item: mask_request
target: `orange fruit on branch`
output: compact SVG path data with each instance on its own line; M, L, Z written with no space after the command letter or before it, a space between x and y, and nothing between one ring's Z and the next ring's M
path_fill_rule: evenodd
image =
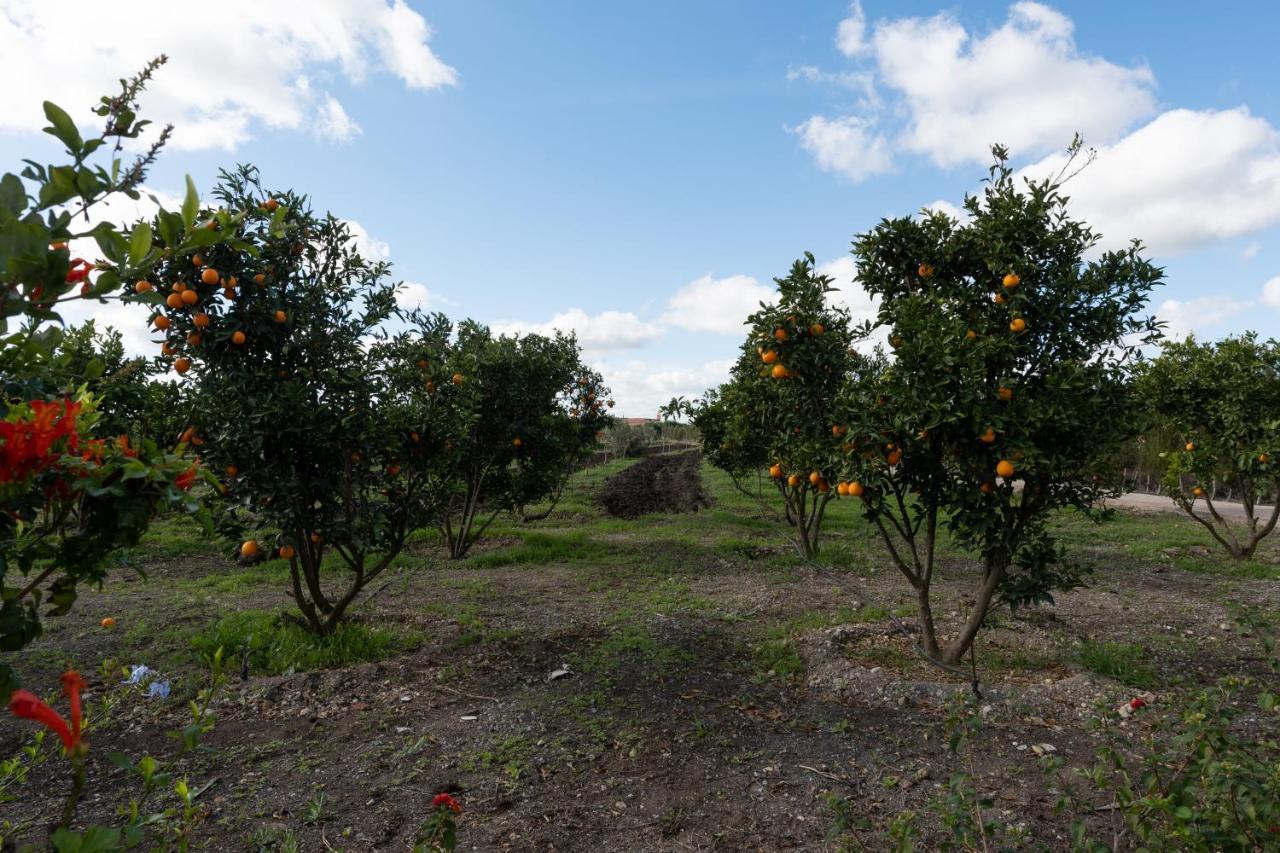
M993 444L996 440L996 433L993 427L989 426L984 433L979 436L980 441L986 444Z
M166 305L170 308L175 310L180 309L184 306L184 302L180 293L171 293L166 298Z
M220 283L220 275L217 270L211 267L206 267L201 274L201 281L207 285L214 285Z
M203 312L195 314L192 320L192 324L198 328L206 328L210 323L210 316L206 313Z
M153 324L158 330L164 331L168 329L171 323L168 317L164 315L157 315L151 319Z
M1013 390L1007 387L1002 386L997 389L997 395L1000 400L1007 402L1012 400L1014 395Z
M1002 283L1005 288L1011 289L1017 287L1021 281L1020 277L1015 273L1010 272L1003 277Z
M182 302L186 305L190 306L196 304L200 298L194 290L188 289L182 292L180 297Z
M764 350L761 354L761 359L766 364L774 364L778 359L778 353L773 350Z
M1195 449L1195 444L1189 441L1185 445L1185 450L1188 452L1193 452Z
M825 327L820 323L815 323L810 326L809 331L812 336L822 336L825 332Z
M288 318L286 313L282 310L276 310L274 313L273 318L276 323L281 324L286 323Z
M105 617L101 620L100 624L103 629L110 629L114 628L116 624L116 620L112 617Z
M801 477L797 474L790 474L787 479L787 484L793 488L800 486L803 481Z
M997 476L1006 479L1013 477L1015 470L1013 463L1008 460L1000 460L996 467L996 472Z
M454 373L451 378L451 382L456 386L459 386L463 384L465 380L464 376L460 373Z
M151 291L153 287L151 283L145 280L138 280L135 285L135 292L140 294Z
M918 268L918 275L923 278L929 278L933 276L935 272L935 268L930 263L921 263Z
M788 374L787 368L781 364L775 364L770 372L773 379L778 379L785 378Z
M191 359L183 357L177 359L174 364L174 368L177 373L181 375L187 373L192 364Z
M204 265L204 261L201 255L197 254L192 256L192 262L194 266L199 267Z
M1025 320L1021 318L1014 318L1009 325L1010 330L1015 333L1021 333L1025 331L1027 327Z
M250 558L258 554L259 550L259 546L255 540L246 540L242 545L240 549L240 553L243 557Z
M782 465L776 463L770 466L769 471L771 478L777 479L781 477L783 473Z
M788 339L788 334L786 330L782 328L776 328L774 334L775 341L784 342Z
M855 481L848 483L848 495L852 497L857 497L862 496L864 492L864 488L860 482Z
M286 560L292 560L296 553L295 549L289 545L285 545L280 548L278 553L280 558Z
M246 340L246 336L243 331L237 330L232 334L231 339L232 343L236 345L243 345Z

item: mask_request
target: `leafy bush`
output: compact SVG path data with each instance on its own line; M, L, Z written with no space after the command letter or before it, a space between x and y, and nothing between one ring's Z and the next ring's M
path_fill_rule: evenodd
M832 277L815 274L813 255L797 260L786 278L775 279L779 291L777 304L764 306L748 318L749 332L728 382L687 409L703 438L703 449L711 463L730 474L741 489L741 478L768 468L801 556L812 557L817 553L822 522L828 504L840 492L832 482L847 448L845 420L836 407L842 385L865 375L870 363L852 348L862 331L853 329L846 309L827 304L834 289Z
M449 388L447 434L437 488L444 502L442 529L452 558L464 557L497 515L552 497L552 507L581 458L594 446L601 431L613 421L606 411L612 404L600 376L583 366L575 339L561 335L493 336L487 327L469 321L459 324L456 338L442 356Z
M250 558L266 546L288 560L299 622L317 633L333 633L360 592L392 563L411 532L434 521L439 507L433 477L442 458L444 402L432 395L407 393L404 377L443 350L449 329L443 317L401 313L387 264L368 261L355 252L350 231L340 219L312 214L305 199L291 192L266 193L251 166L224 174L214 193L222 207L200 215L210 232L226 231L224 243L190 259L168 258L157 267L156 320L177 370L193 378L191 424L183 436L186 442L205 445L206 458L224 474L223 531L238 536L249 526L274 530L271 541L246 541L241 553ZM322 583L320 564L331 550L346 568L346 582L335 590ZM388 338L383 327L392 319L404 320L414 332ZM163 241L173 231L162 215L156 226Z
M1138 244L1089 259L1098 237L1086 224L1070 218L1062 188L1053 179L1018 186L1000 148L984 194L966 198L964 223L938 211L886 221L856 238L854 250L862 286L879 301L878 324L888 332L895 359L868 382L847 384L842 402L851 428L843 477L861 484L867 517L875 524L894 561L916 593L923 646L929 655L954 665L968 649L994 601L1001 599L1015 606L1052 600L1052 591L1080 584L1080 570L1067 563L1045 524L1058 508L1075 507L1096 517L1100 499L1117 493L1118 479L1107 470L1119 447L1142 429L1142 408L1127 379L1139 347L1159 336L1156 321L1141 314L1161 271L1142 258ZM971 606L958 633L945 644L938 640L931 603L938 523L948 525L953 541L982 558Z
M20 176L6 172L0 183L0 425L0 651L17 651L41 633L40 607L49 615L64 614L72 607L79 582L101 583L114 551L137 543L153 514L162 504L196 512L198 505L187 492L199 474L197 467L150 440L131 441L126 433L107 440L93 437L96 431L119 428L111 398L105 395L103 408L83 386L100 379L106 366L99 357L79 358L76 336L65 338L55 306L72 299L116 299L124 283L142 279L161 257L149 226L141 222L128 231L111 223L85 224L89 210L113 197L138 198L145 175L169 136L167 128L145 153L127 165L111 146L138 137L149 122L137 120L137 96L163 58L122 84L120 94L103 97L95 111L105 121L101 133L86 139L64 109L45 101L46 131L64 145L67 163L50 166L28 161ZM194 227L195 190L189 183L183 214L164 214L173 223L167 252L180 259L221 239L217 233ZM102 259L92 263L71 256L72 244L93 241ZM0 696L7 696L15 685L9 666L0 662ZM105 150L114 152L105 166L97 162Z
M1280 516L1280 344L1274 340L1260 342L1253 332L1207 345L1191 339L1165 343L1159 356L1144 367L1139 383L1145 400L1166 426L1182 438L1177 450L1163 454L1166 464L1162 487L1178 507L1198 522L1237 560L1250 560L1260 541L1273 531ZM1231 484L1247 515L1243 532L1238 532L1214 505L1218 482ZM1268 496L1275 505L1265 517L1258 516L1257 503ZM1202 499L1207 515L1195 508Z

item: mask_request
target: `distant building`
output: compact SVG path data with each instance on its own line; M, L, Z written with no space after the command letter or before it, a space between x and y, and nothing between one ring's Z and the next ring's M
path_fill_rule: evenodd
M657 419L649 418L640 418L632 417L630 418L623 418L617 419L622 423L629 426L644 426L649 424L658 423Z

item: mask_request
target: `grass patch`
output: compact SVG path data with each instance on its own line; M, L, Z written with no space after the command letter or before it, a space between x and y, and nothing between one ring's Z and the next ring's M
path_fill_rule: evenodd
M469 557L466 564L479 568L493 568L514 565L539 565L602 558L608 555L611 549L606 545L588 538L585 533L555 534L540 532L524 533L523 543L490 553Z
M244 611L227 615L192 638L193 649L203 656L211 655L220 647L231 660L238 660L247 648L251 670L258 674L280 674L291 670L302 671L340 667L383 658L419 643L421 637L400 635L386 629L357 623L344 623L331 635L315 636L298 626L284 621L275 613L263 611Z
M1090 671L1139 689L1148 689L1154 687L1157 680L1154 670L1141 661L1146 653L1143 647L1138 644L1085 640L1078 651L1078 658L1081 664Z

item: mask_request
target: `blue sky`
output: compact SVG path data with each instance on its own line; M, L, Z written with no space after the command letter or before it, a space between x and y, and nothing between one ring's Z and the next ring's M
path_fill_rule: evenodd
M694 394L723 377L741 339L739 322L770 282L806 249L842 280L855 315L871 311L846 257L851 236L883 217L960 199L983 176L987 143L1008 142L1020 168L1046 170L1077 128L1101 153L1072 189L1081 211L1119 242L1143 236L1169 276L1153 307L1177 329L1212 337L1249 328L1280 334L1280 64L1270 43L1280 26L1280 8L1270 3L1079 3L773 2L526 3L507 0L228 2L210 10L155 2L143 31L88 0L0 0L0 43L19 78L0 99L0 148L12 170L21 156L52 156L39 133L41 96L75 108L152 53L173 54L143 111L178 123L178 137L148 183L161 194L176 194L186 172L207 189L220 166L255 162L270 185L303 188L321 206L359 224L371 251L386 253L418 302L511 331L574 327L616 390L621 414L646 416L673 394ZM42 60L53 54L60 20L82 20L83 59L66 80L49 81ZM107 321L137 324L115 309L99 309Z

